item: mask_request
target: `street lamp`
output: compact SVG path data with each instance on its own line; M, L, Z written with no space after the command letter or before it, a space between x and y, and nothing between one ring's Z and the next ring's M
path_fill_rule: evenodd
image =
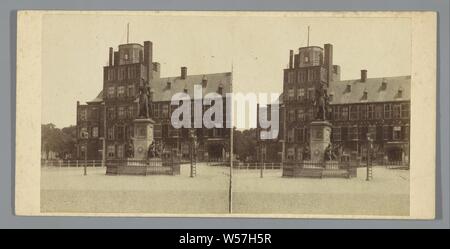
M190 177L194 177L194 163L196 140L195 142L196 138L195 129L193 129L193 128L189 130L189 136L191 141L190 156Z
M366 168L366 181L369 181L372 176L371 175L370 157L371 153L372 145L372 139L369 133L367 133L367 149L366 147L367 154L366 159L367 163Z

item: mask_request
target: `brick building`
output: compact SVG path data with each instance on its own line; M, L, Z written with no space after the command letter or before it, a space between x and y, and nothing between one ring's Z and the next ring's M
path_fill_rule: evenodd
M103 89L96 98L82 105L77 101L77 153L79 159L102 159L104 150L106 158L126 158L127 145L132 143L133 129L132 120L136 118L138 105L137 99L140 88L150 89L150 100L149 104L150 116L155 122L154 129L154 138L157 145L164 151L171 151L175 149L183 156L188 156L190 140L188 138L189 132L186 128L174 129L170 121L171 114L176 107L169 104L174 93L183 92L189 94L193 100L194 85L202 86L203 95L214 92L223 96L223 101L226 105L226 99L225 95L231 91L231 84L232 76L231 72L210 74L192 75L187 75L187 67L181 67L180 75L172 77L160 78L161 67L159 63L153 61L153 50L151 41L145 41L143 45L132 43L119 45L118 52L109 47L109 63L103 69ZM195 129L197 140L197 157L201 160L222 160L229 156L229 146L230 130L225 128L214 128L208 129L204 127ZM227 119L224 111L224 126ZM204 107L204 111L209 107Z
M277 140L267 141L259 141L260 149L260 156L265 155L266 160L270 160L269 153L274 154L272 150L278 150L280 155L276 160L282 160L283 155L285 160L302 160L308 156L309 140L309 124L314 119L315 111L314 102L316 93L325 90L328 96L329 104L328 120L333 124L331 140L337 154L356 152L363 158L366 154L368 134L373 141L373 151L377 159L386 161L401 163L409 163L410 104L410 91L411 77L407 76L376 78L367 78L368 70L361 70L361 78L352 80L340 80L340 66L333 64L333 46L325 43L324 48L313 46L300 48L296 55L291 49L289 57L289 66L284 71L283 92L280 98L280 132Z

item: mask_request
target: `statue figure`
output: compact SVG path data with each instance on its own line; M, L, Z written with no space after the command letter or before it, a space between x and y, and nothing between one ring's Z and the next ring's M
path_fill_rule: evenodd
M324 157L325 157L325 161L329 161L333 159L332 156L332 154L331 143L329 144L328 145L325 150Z
M149 118L149 101L148 90L145 89L147 88L141 87L139 91L139 95L138 97L139 101L138 110L138 118Z
M154 141L153 141L149 147L148 152L148 158L152 158L156 157L156 149Z
M309 146L307 143L304 147L303 151L303 155L302 156L303 160L310 160L310 155Z
M129 141L127 145L127 158L133 158L134 156L134 146L132 141Z
M329 102L327 94L325 89L320 89L322 90L316 90L314 104L316 111L315 119L320 120L326 120L328 115L328 102Z

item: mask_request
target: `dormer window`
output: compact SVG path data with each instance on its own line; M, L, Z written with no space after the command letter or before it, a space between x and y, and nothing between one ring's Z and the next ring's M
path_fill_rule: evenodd
M365 89L363 92L362 100L367 100L368 98L368 91Z
M218 87L217 93L218 91L218 94L222 95L223 93L223 87L224 86L220 85Z
M166 84L167 89L171 89L171 83L169 80Z
M188 89L185 87L183 91L185 91L183 92L187 94L188 93Z
M403 88L401 87L399 87L397 95L397 98L402 98L403 96Z
M332 93L329 93L328 98L331 103L333 101L334 93L334 92L330 92Z
M383 78L381 86L381 89L384 90L387 88L387 80Z
M124 59L127 60L129 59L129 57L128 53L125 53L124 55Z
M346 87L346 92L351 92L351 84L347 84Z

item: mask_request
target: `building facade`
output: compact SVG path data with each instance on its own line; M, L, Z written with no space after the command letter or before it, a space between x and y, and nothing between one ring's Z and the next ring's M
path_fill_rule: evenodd
M223 160L229 156L229 148L230 130L225 128L227 114L224 110L223 128L196 128L191 131L187 128L175 129L171 123L171 114L178 107L170 104L173 94L182 92L188 94L194 104L194 86L202 88L202 97L209 93L216 93L222 96L223 103L227 103L226 93L231 92L231 84L232 76L231 72L211 74L187 75L187 67L181 67L180 75L172 77L160 78L161 67L159 63L153 61L153 49L151 41L145 41L143 45L132 43L119 45L118 52L109 47L109 64L103 68L103 85L102 90L95 99L83 105L77 102L77 154L79 159L125 158L133 139L133 121L137 116L139 91L143 89L149 90L149 116L155 121L154 128L154 137L156 146L163 151L176 151L180 156L189 157L191 141L189 133L194 133L196 137L196 152L198 160ZM207 110L209 106L205 105L203 111Z
M372 156L379 160L409 164L410 102L410 90L411 76L376 78L367 78L367 70L361 70L361 78L353 80L340 80L340 66L333 64L333 45L325 44L323 49L319 47L302 47L297 54L290 50L288 69L284 69L283 93L280 97L280 132L277 140L267 141L260 140L260 157L267 155L267 147L274 148L280 148L276 144L281 144L281 160L303 160L308 158L309 153L309 123L315 119L316 112L314 103L319 92L325 91L328 97L328 106L327 119L332 125L332 146L336 155L348 154L355 152L364 160L369 145L368 138L372 140Z

